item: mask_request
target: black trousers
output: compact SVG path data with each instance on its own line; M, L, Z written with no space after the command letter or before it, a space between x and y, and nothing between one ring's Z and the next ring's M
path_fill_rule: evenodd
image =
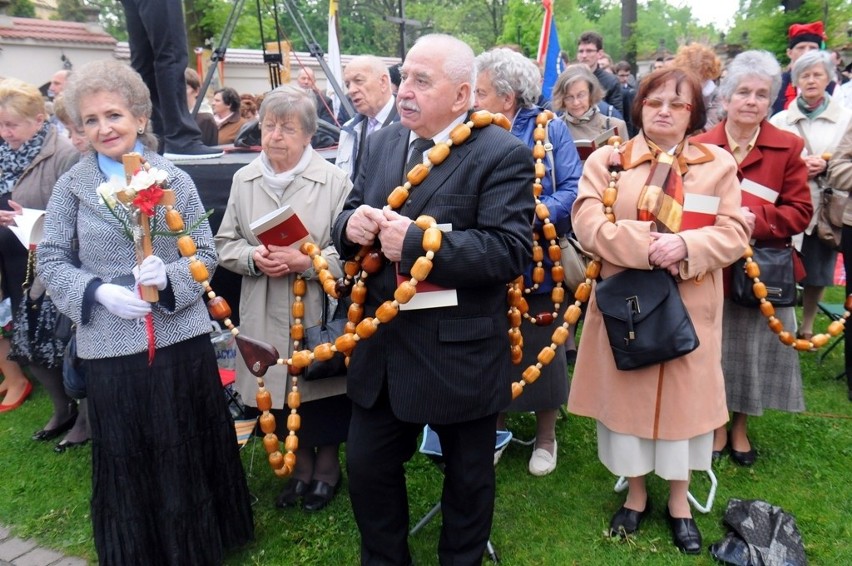
M188 108L184 75L184 70L187 66L187 39L181 2L170 0L121 0L125 13L132 67L139 73L148 87L153 105L152 124L154 132L164 143L165 151L177 152L200 142L201 133Z
M348 440L346 446L350 496L354 513L361 535L361 564L366 565L407 565L412 562L408 546L409 513L405 475L403 464L411 459L417 448L417 438L425 423L402 422L394 416L385 390L372 408L367 409L353 404ZM494 507L495 479L493 460L495 441L496 418L495 414L471 421L446 425L431 425L440 438L445 465L442 504L443 521L438 550L441 565L480 564L490 535Z

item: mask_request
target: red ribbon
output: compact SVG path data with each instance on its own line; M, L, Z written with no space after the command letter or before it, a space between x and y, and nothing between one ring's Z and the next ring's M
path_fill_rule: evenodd
M145 316L145 320L148 348L148 363L149 367L153 365L156 349L152 311ZM137 290L141 299L141 285L137 285Z

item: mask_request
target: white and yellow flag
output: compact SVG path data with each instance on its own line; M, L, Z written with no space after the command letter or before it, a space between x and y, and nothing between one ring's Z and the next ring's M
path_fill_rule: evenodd
M343 83L337 25L338 4L338 0L329 0L328 35L328 65L334 78L342 88ZM332 101L335 119L339 114L341 102L329 85L327 92Z

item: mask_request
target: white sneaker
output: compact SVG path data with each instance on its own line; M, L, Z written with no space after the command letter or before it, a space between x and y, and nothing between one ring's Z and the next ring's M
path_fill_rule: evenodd
M494 457L493 462L494 466L496 466L501 458L502 455L508 446L508 443L507 443L501 447L494 452Z
M547 450L536 448L531 457L528 468L530 473L535 476L544 476L549 474L554 471L557 463L557 444L554 440L553 454L550 454Z

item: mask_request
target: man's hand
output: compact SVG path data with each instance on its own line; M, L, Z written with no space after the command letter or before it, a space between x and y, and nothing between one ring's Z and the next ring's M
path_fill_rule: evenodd
M349 218L346 229L346 236L349 241L359 245L369 245L373 243L380 229L380 223L384 221L384 216L381 210L365 205L360 205Z
M379 225L380 227L379 236L382 246L382 252L388 260L397 262L401 260L402 249L405 236L409 227L413 222L410 218L403 216L390 209L390 207L386 207L382 210L383 218Z
M269 246L259 245L253 252L252 258L257 269L269 277L280 277L285 276L291 273L300 273L306 270L310 267L310 259L299 251L294 248L287 246Z

